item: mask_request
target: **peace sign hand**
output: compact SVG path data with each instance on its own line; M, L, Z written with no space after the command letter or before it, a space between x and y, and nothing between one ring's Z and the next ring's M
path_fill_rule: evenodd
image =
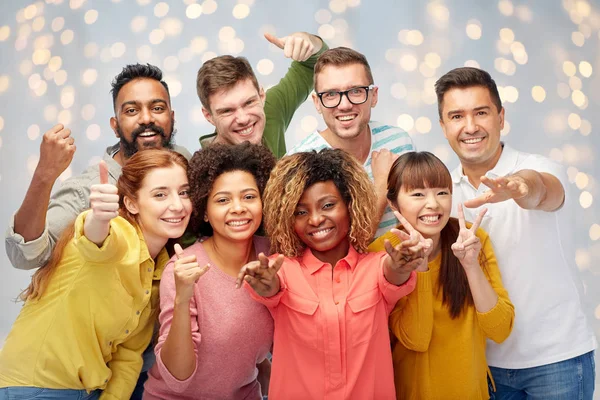
M458 217L460 229L457 240L451 247L454 254L462 264L463 268L467 269L476 268L480 268L478 259L481 248L481 240L476 236L476 232L481 223L483 216L487 213L487 208L484 208L480 211L471 227L467 230L462 204L458 204Z
M239 272L236 282L236 288L240 288L242 286L242 282L245 281L252 287L257 294L263 297L271 297L278 293L280 289L280 283L277 273L281 267L284 259L284 255L279 255L274 261L270 261L262 252L258 256L258 261L253 261L245 265Z
M433 243L432 239L425 239L398 211L394 211L395 216L407 232L395 229L390 230L403 241L398 245L393 247L387 239L384 243L385 248L389 256L390 264L390 268L395 271L402 273L410 272L414 270L423 271L427 271L428 258L433 250Z

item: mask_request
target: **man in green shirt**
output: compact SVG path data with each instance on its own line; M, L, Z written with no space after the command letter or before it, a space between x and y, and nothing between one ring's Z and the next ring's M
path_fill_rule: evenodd
M204 63L198 72L196 85L199 98L202 104L204 117L215 127L215 132L201 137L200 142L203 147L213 143L225 143L236 144L247 140L253 143L263 143L280 159L286 152L284 135L296 109L305 101L313 88L313 69L319 55L329 47L317 36L302 32L298 32L280 39L265 33L266 39L283 50L286 57L294 60L286 74L279 83L266 92L259 85L256 77L246 58L227 55L216 57Z

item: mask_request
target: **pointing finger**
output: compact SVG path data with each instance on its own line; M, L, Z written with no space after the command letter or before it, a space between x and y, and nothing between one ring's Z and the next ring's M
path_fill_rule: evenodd
M265 33L264 36L268 41L276 46L281 49L283 49L285 45L285 38L281 39L269 33Z

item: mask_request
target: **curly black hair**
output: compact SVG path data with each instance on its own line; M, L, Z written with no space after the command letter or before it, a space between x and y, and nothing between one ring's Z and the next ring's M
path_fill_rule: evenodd
M213 230L210 224L204 220L207 204L207 200L214 183L221 174L233 171L244 171L253 174L262 199L263 192L276 161L275 157L267 148L260 144L252 144L248 142L234 145L228 144L214 144L195 152L189 164L188 175L193 211L191 219L191 228L198 237L213 235Z

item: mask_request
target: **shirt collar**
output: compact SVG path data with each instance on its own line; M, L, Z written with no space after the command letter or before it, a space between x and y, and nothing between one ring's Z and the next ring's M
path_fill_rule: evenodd
M325 263L314 256L311 250L308 247L300 257L301 263L306 267L310 274L313 274L319 270L326 265L330 265L327 263ZM357 264L359 259L359 254L352 245L350 245L348 254L335 265L345 265L353 271Z
M149 253L147 245L145 241L144 236L139 226L140 225L135 224L136 231L137 231L140 243L140 263L143 263L147 261L153 264L154 266L153 280L160 280L162 276L163 271L170 260L168 253L165 247L161 249L156 258L156 260L152 259L151 255Z
M503 148L500 158L494 167L485 174L489 177L495 178L507 175L514 171L518 160L518 151L505 144L504 142L500 142ZM460 163L451 173L453 184L460 184L463 179L468 182L468 177L463 172L462 166Z

